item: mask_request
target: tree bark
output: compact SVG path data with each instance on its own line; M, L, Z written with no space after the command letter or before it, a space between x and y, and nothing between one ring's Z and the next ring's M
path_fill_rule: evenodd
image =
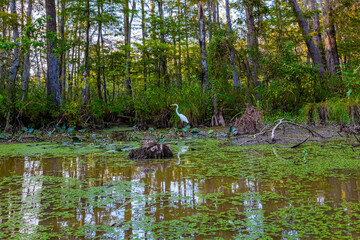
M16 46L13 51L12 58L12 62L10 68L9 80L7 90L7 106L8 110L6 118L5 128L4 131L6 132L10 131L11 111L11 104L15 105L14 104L15 98L15 88L16 78L20 64L20 47L17 39L19 38L18 23L18 18L16 10L16 2L15 0L11 0L10 3L10 12L15 16L16 20L13 24L12 27L13 42ZM14 108L13 111L15 110Z
M101 49L100 45L102 32L102 19L101 21L102 15L100 7L100 2L96 3L98 4L98 35L96 48L97 56L97 79L96 77L97 94L99 99L103 99L101 88L102 83L101 82L101 65L102 59L101 61L100 47Z
M146 30L145 11L145 4L144 0L141 0L141 20L142 38L142 60L144 79L144 92L146 89L146 87L148 75L148 68L147 64L148 58L147 49L145 40L146 36Z
M86 16L86 20L85 25L86 23L85 30L86 37L85 50L85 57L84 62L85 60L84 83L85 83L83 88L82 90L82 94L83 100L82 98L83 105L86 105L90 103L90 92L89 88L88 81L90 75L89 56L90 35L90 5L89 0L87 0L86 3L86 13L85 11Z
M181 5L180 1L178 1L178 23L177 27L179 32L178 33L178 44L179 48L178 53L179 53L178 56L177 61L178 59L178 69L177 82L179 86L182 86L182 63L181 59L182 55L182 46L181 41L182 37L181 35L182 31L181 22L181 18L182 14Z
M334 24L332 19L333 15L333 7L334 3L333 0L326 0L324 1L323 10L323 25L325 33L324 41L325 43L326 54L328 69L331 74L341 74L340 71L340 65L337 47L336 34L336 32Z
M130 74L130 57L131 37L131 30L129 12L129 0L124 0L123 7L124 28L124 32L125 36L124 35L125 49L125 76L125 88L127 91L128 95L132 96L132 90Z
M322 65L323 63L323 65L325 69L327 65L325 52L324 47L322 40L320 28L320 24L319 15L317 11L318 9L317 5L316 0L310 0L311 10L312 11L314 11L313 20L313 31L317 34L315 35L314 36L314 40L316 44L317 49L318 48L321 55Z
M45 4L46 6L46 12L47 20L46 27L48 35L47 38L47 95L55 105L55 106L59 107L61 104L61 100L59 84L58 65L58 59L56 55L55 50L57 42L57 38L56 33L57 33L56 22L56 17L55 0L46 0Z
M167 86L168 86L170 82L170 78L168 73L167 62L167 57L166 57L164 49L160 49L162 50L160 54L160 64L161 74L164 80L164 85ZM159 9L160 25L160 41L162 44L162 46L165 46L165 35L164 20L163 1L161 0L158 1L159 5Z
M199 43L200 47L201 67L201 76L202 90L204 91L210 88L212 86L211 85L208 78L207 55L206 50L206 31L205 27L204 10L204 6L201 0L198 4L198 9L199 29Z
M241 84L239 87L239 81L236 69L235 63L235 59L233 50L233 46L231 46L229 50L230 54L230 60L232 68L233 81L234 87L235 92L237 92L240 86L240 91L241 89ZM228 28L229 38L232 39L233 35L232 25L231 20L229 4L229 0L225 0L226 14Z
M107 85L105 72L104 53L105 55L104 46L104 40L103 35L101 30L101 50L102 48L101 55L101 66L103 81L103 93L105 104L107 104L108 100ZM103 1L101 1L100 8L102 13L104 12L103 7Z
M20 47L17 39L19 38L18 24L16 19L16 22L12 25L13 41L16 46L14 49L13 54L13 58L10 70L9 81L10 79L10 85L13 87L15 87L15 82L18 71L20 64ZM17 18L16 6L16 2L15 0L11 0L10 3L10 10L13 15Z
M258 46L258 42L257 31L255 25L254 17L253 12L253 7L250 1L246 1L245 4L246 19L247 31L248 29L247 36L248 60L250 69L250 75L249 75L251 79L248 79L248 83L249 85L253 85L255 87L261 84L258 80L258 67L259 69L258 57L259 51Z
M67 0L61 0L60 2L61 8L61 12L59 28L61 43L60 57L58 67L59 73L59 77L60 91L63 101L65 98L65 90L66 72L66 68L65 59L66 53L64 48L65 42L65 1Z
M22 79L21 84L22 96L21 101L23 102L26 95L28 83L30 78L30 70L31 66L30 59L30 46L26 46L26 51L24 55L23 68ZM26 16L26 21L29 26L31 24L32 12L33 0L29 0ZM28 32L26 32L27 37L30 38L30 33Z
M316 47L309 33L310 33L308 25L297 2L297 0L289 0L289 1L292 6L293 11L295 15L299 26L302 30L302 34L304 38L309 52L314 65L318 68L318 71L321 78L324 78L325 69L323 65L321 60L321 56L319 51Z

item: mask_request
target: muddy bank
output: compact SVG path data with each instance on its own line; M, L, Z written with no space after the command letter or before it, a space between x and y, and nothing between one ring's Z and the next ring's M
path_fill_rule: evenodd
M248 134L239 133L228 127L205 127L176 129L178 128L158 129L149 128L147 131L140 131L125 127L93 131L54 132L51 135L42 133L38 134L23 133L15 135L3 135L0 139L0 156L20 156L28 154L38 155L41 154L50 154L59 156L73 154L85 154L89 153L114 154L129 151L140 146L145 141L149 140L157 142L163 142L175 145L185 142L203 141L212 140L218 140L226 145L244 146L247 145L269 145L271 144L288 146L289 147L307 142L328 142L342 139L348 144L353 145L360 144L355 137L351 134L341 131L341 127L337 125L330 125L306 126L308 129L289 124L282 124L274 130L274 126L265 126L260 132Z

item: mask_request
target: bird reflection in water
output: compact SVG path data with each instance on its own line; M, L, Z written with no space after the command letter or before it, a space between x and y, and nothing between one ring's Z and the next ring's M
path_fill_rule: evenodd
M181 147L183 148L179 151L177 155L178 159L177 165L179 165L181 161L180 155L188 151L189 147L187 146L183 146L185 147Z

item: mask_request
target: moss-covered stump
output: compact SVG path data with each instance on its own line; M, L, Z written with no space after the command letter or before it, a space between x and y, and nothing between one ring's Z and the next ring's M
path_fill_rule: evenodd
M156 143L151 141L146 141L140 148L131 150L128 156L132 159L162 159L174 157L170 146L167 144L160 143Z

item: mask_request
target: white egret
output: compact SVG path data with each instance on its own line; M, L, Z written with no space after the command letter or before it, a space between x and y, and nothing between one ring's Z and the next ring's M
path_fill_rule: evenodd
M181 120L181 122L189 123L189 122L186 116L182 114L181 115L178 111L178 105L176 104L171 104L171 106L176 106L176 112L179 117Z

